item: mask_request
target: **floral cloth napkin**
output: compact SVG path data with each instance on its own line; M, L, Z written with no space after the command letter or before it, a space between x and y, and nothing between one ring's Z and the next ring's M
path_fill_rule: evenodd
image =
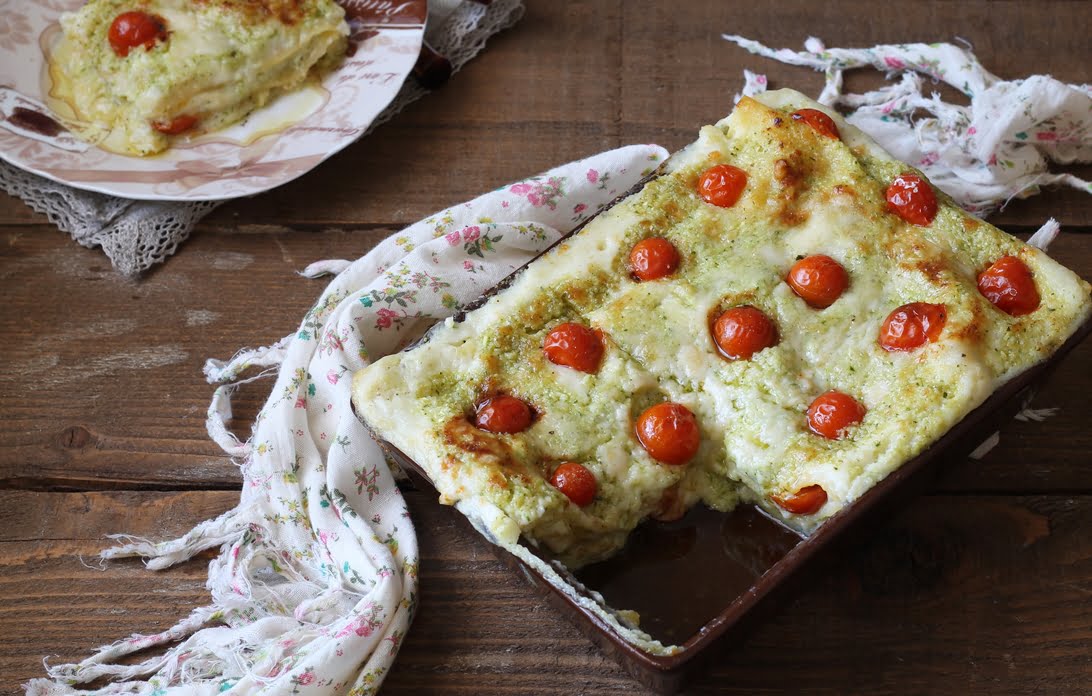
M722 36L760 56L824 71L827 82L817 101L851 110L846 119L870 135L898 159L917 167L968 211L984 217L1011 199L1035 195L1043 185L1064 184L1092 193L1092 184L1068 173L1050 173L1048 165L1092 162L1092 86L1066 84L1044 74L1006 82L989 73L970 50L948 43L879 45L869 48L826 48L821 40L811 36L805 43L805 52L771 48L737 35ZM895 84L864 94L842 94L843 71L869 66L901 79ZM945 103L937 94L923 95L923 76L948 83L971 99L968 106ZM745 70L744 95L766 91L766 76Z
M102 554L106 558L144 556L153 570L168 567L212 546L222 550L209 567L210 605L198 608L167 631L149 635L135 635L105 647L83 662L48 668L51 679L36 679L27 686L30 696L81 693L76 687L106 676L114 682L92 693L158 695L237 693L370 695L378 689L412 620L417 594L417 541L406 507L382 454L351 410L350 375L373 359L401 348L426 328L492 286L633 185L662 161L667 153L655 145L628 146L563 166L440 212L389 238L355 262L338 261L314 263L304 274L338 273L293 334L266 348L242 351L227 362L208 361L207 378L220 383L207 416L210 435L240 463L245 483L238 507L165 544L133 539ZM226 429L232 391L238 384L275 373L278 378L247 442L240 442ZM143 649L178 642L161 655L136 664L120 664L121 658Z

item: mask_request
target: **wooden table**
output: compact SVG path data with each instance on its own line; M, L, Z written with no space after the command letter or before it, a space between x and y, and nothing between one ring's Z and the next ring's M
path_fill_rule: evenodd
M118 277L100 252L80 247L16 200L0 196L0 285L4 398L0 416L0 690L17 694L19 683L42 674L41 659L76 661L98 645L134 631L164 628L205 600L205 558L156 574L132 560L99 567L91 561L113 531L170 538L235 504L240 473L205 435L204 416L211 392L199 370L206 357L228 358L238 347L266 344L291 331L324 284L294 274L314 259L358 257L389 233L435 210L563 161L632 142L658 142L673 149L691 140L698 126L729 112L744 66L766 72L774 84L818 93L819 75L756 58L718 38L722 30L793 48L813 33L835 46L966 37L986 66L1004 78L1045 71L1071 83L1089 80L1089 6L1080 2L677 2L575 1L533 4L518 27L492 40L487 50L448 85L302 179L264 195L227 204L205 220L177 255L136 283ZM1061 410L1043 423L1012 422L998 447L982 461L949 461L936 488L880 529L741 647L725 653L694 689L696 693L1092 693L1092 439L1088 418L1092 380L1092 343L1086 342L1064 363L1035 404ZM407 490L422 549L420 611L385 687L385 693L599 693L641 689L429 497ZM1024 235L1054 214L1068 231L1050 252L1086 278L1092 278L1092 198L1059 190L1012 205L993 222ZM244 433L270 385L257 382L238 394L234 426ZM876 84L854 76L850 86Z

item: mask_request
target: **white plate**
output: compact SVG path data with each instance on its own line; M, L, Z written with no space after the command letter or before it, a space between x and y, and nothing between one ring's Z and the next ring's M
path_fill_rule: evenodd
M57 126L46 106L49 82L45 53L60 34L58 19L62 12L78 9L85 0L0 0L0 157L25 170L82 189L144 200L217 200L257 194L298 177L357 139L394 97L417 60L423 38L428 0L340 0L351 28L350 56L321 83L277 100L229 129L178 142L161 155L142 158L115 154L84 143Z

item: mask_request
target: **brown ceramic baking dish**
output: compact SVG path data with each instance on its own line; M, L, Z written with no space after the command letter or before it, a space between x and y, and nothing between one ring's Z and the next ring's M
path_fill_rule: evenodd
M683 519L670 523L647 521L634 530L624 549L612 558L571 572L555 563L554 567L583 595L599 594L610 608L639 611L642 628L656 639L682 647L678 653L666 656L651 654L625 641L613 628L546 581L538 571L499 547L493 547L498 556L544 594L590 638L644 684L662 693L674 693L704 662L743 638L750 627L767 617L809 579L834 550L861 538L928 485L943 463L963 458L1018 412L1053 368L1092 331L1090 319L1052 357L1009 381L923 453L903 465L804 539L765 516L752 506L740 506L728 515L696 506ZM388 443L380 443L417 484L431 486L422 468ZM538 556L550 560L533 546L524 544Z
M1006 383L923 453L907 462L805 538L767 517L755 506L741 505L728 515L697 506L676 522L645 521L632 532L623 550L609 559L572 572L523 539L524 547L547 562L583 596L595 599L613 610L628 610L640 613L640 628L664 644L681 647L672 655L655 655L628 642L611 626L548 582L538 571L500 547L493 547L499 557L537 588L597 644L642 683L662 693L674 693L702 663L743 638L749 628L768 616L810 577L832 551L863 536L927 486L943 462L964 458L1028 403L1036 387L1070 351L1092 332L1092 320L1087 320L1052 356ZM378 438L380 444L419 486L433 487L423 469L393 445ZM454 316L456 322L512 283L522 267ZM612 205L642 188L658 171L615 200ZM405 350L429 339L427 334ZM474 527L463 518L469 531Z

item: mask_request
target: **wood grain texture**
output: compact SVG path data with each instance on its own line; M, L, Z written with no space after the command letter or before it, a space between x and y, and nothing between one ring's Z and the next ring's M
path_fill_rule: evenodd
M1069 82L1088 82L1088 3L1081 0L879 3L869 0L786 0L770 3L587 0L532 2L519 26L490 40L487 50L440 89L306 176L270 193L227 203L202 222L177 255L138 282L119 279L100 252L80 247L14 198L0 194L0 386L0 616L0 694L17 694L23 681L43 674L40 660L75 661L114 637L164 628L206 600L205 557L161 573L148 571L135 559L97 567L92 558L113 531L169 538L231 507L238 498L239 471L205 435L204 419L212 389L200 374L205 358L229 358L238 348L268 344L291 331L326 283L296 276L310 261L357 257L389 233L438 209L571 159L632 142L657 142L672 150L690 141L698 127L729 112L745 68L767 73L772 83L816 94L823 81L815 72L760 59L719 38L722 32L742 34L778 47L800 47L807 35L819 36L831 46L966 38L987 68L1005 79L1042 71ZM1061 409L1044 423L1009 423L999 446L980 462L950 461L934 489L841 558L746 644L724 651L690 692L754 694L1092 694L1092 440L1087 416L1092 383L1092 343L1085 342L1063 363L1032 405ZM383 691L392 694L555 694L646 693L466 530L455 514L421 492L407 493L422 550L420 611ZM1073 233L1060 238L1050 253L1086 278L1092 278L1092 197L1069 189L1012 203L991 221L1014 233L1029 233L1051 214ZM270 383L256 382L236 393L233 426L244 437ZM876 74L850 73L846 82L852 90L879 85ZM1073 169L1090 178L1092 165Z
M857 548L836 561L777 616L742 645L724 649L689 691L700 694L949 693L987 694L1078 693L1092 670L1087 648L1092 635L1092 541L1085 532L1092 524L1092 496L935 496L919 499ZM167 627L190 607L204 602L205 561L199 559L160 573L145 570L138 561L116 561L99 568L89 561L104 542L97 530L124 529L138 535L169 536L232 506L234 492L132 492L44 493L0 492L0 594L9 599L0 606L0 635L20 637L0 642L0 691L17 694L16 685L39 674L41 655L58 661L80 658L104 639ZM421 542L421 588L419 613L383 693L505 694L646 693L519 578L494 557L488 545L430 495L413 491L406 494Z
M118 278L95 252L74 245L47 229L0 228L0 282L19 291L9 295L6 312L0 314L0 361L12 368L0 375L0 383L21 397L6 404L0 424L0 486L45 490L230 488L239 485L238 470L207 437L204 420L213 389L200 370L207 357L226 359L241 347L266 345L291 332L325 284L295 274L314 259L356 257L390 231L385 229L359 231L233 230L201 230L185 251L138 284ZM1092 435L1086 427L1088 394L1092 389L1092 344L1085 343L1064 361L1032 405L1060 409L1043 423L1010 423L1004 432L1002 444L982 462L952 461L938 485L948 492L1092 492L1092 469L1087 467ZM1092 277L1092 235L1062 235L1050 250L1057 259L1085 277ZM243 386L233 399L235 429L243 436L267 394L270 382L260 381ZM265 304L274 292L279 310L271 313Z
M249 228L217 234L197 234L188 251L138 283L119 278L97 252L73 245L46 227L25 228L0 228L0 283L19 292L9 293L0 323L8 336L0 347L0 362L7 366L0 382L21 398L7 405L0 426L0 480L8 485L78 489L101 487L156 488L237 487L238 472L206 434L204 422L213 388L201 374L206 358L226 359L243 347L267 345L292 331L326 283L299 278L297 272L315 259L359 256L391 231L385 229L296 234L282 228L255 233ZM236 420L244 437L271 384L259 381L241 388L234 399Z
M983 2L921 1L911 7L857 0L820 3L796 0L769 3L575 0L567 3L531 2L518 26L490 40L488 49L438 91L416 103L371 136L347 148L308 175L268 193L228 203L210 217L211 224L350 226L361 223L403 225L503 184L605 149L635 142L657 142L672 150L691 141L698 127L729 113L745 68L767 73L774 86L790 86L816 96L823 82L819 73L756 57L720 38L722 33L738 33L777 47L801 48L808 35L820 36L829 46L868 46L883 42L969 40L986 68L1006 79L1040 72L1071 82L1087 82L1087 7L1083 2L1050 0ZM1038 226L1051 214L1067 225L1092 224L1086 194L1064 189L1013 204L995 220L1002 225ZM14 199L0 195L0 224L43 221ZM867 72L850 75L849 86L878 83Z

